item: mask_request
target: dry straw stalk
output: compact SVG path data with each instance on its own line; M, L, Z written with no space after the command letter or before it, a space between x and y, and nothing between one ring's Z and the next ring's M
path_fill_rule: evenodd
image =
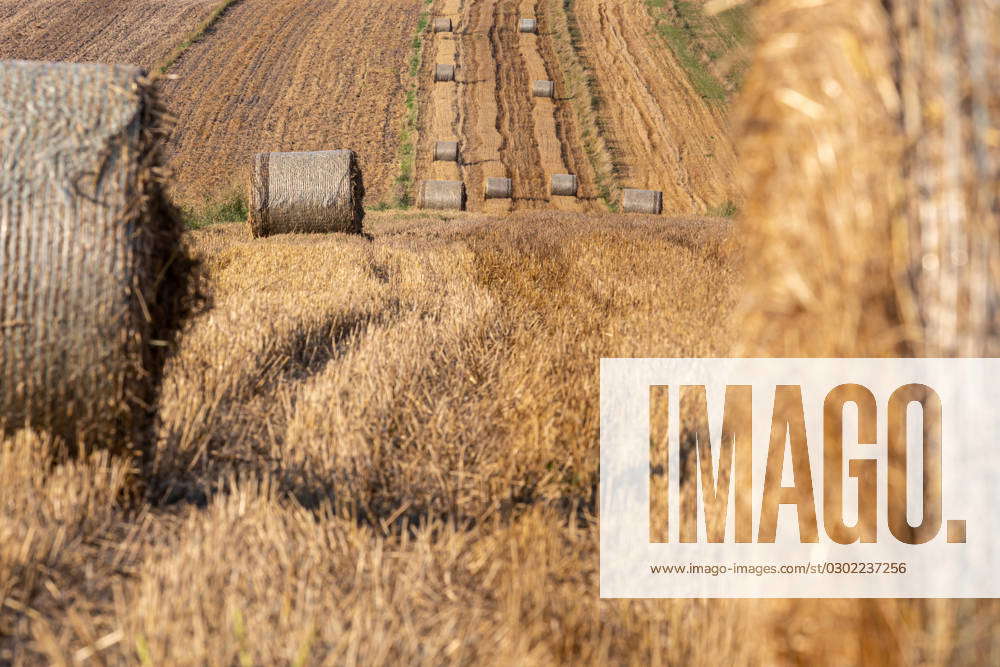
M0 61L0 237L4 246L0 276L0 431L26 426L47 430L78 447L104 446L123 449L139 446L151 418L166 348L189 304L188 272L192 265L180 245L182 224L163 198L158 169L163 131L155 91L142 70L133 67Z
M326 233L333 232L360 233L363 227L364 211L364 188L362 175L354 152L348 150L287 153L260 153L255 155L251 171L249 187L249 227L254 238L284 233Z

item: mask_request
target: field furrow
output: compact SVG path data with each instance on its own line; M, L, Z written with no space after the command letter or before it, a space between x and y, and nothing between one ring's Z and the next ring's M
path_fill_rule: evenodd
M508 173L501 157L501 147L504 140L500 133L498 114L496 67L490 47L489 36L497 0L485 0L477 2L462 0L462 19L459 25L458 59L462 67L459 110L459 131L463 152L463 175L468 193L468 210L501 214L510 210L510 200L484 200L483 185L487 177L507 177Z
M359 154L370 204L390 199L398 166L398 151L409 47L422 4L421 0L409 0L392 3L359 3L346 0L245 0L232 8L208 38L190 48L170 72L178 77L165 85L165 100L180 119L168 152L168 163L177 175L174 199L187 205L242 189L249 160L255 152L351 148Z
M134 64L151 69L163 61L178 43L202 24L221 0L91 0L85 3L78 0L0 0L0 59L13 59Z
M627 0L576 0L573 5L581 35L582 46L594 68L596 82L604 100L603 115L612 142L620 153L617 161L624 167L623 186L663 190L665 212L678 213L704 212L739 199L735 175L736 160L723 111L700 97L690 83L687 75L665 44L659 41L646 10Z

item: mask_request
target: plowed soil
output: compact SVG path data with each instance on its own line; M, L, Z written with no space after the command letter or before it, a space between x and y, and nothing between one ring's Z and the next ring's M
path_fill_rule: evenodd
M736 160L722 109L701 98L690 84L687 75L665 43L655 34L653 24L647 12L632 0L576 0L574 8L581 33L582 47L593 69L600 94L604 100L605 127L621 154L616 157L625 168L621 183L626 187L663 190L664 210L669 213L688 213L708 210L729 201L740 201L734 176Z
M165 100L180 120L168 153L168 163L178 176L174 196L178 202L196 204L204 198L242 189L250 158L254 152L351 148L359 154L370 205L391 198L393 178L398 174L399 137L411 41L423 1L415 0L375 3L352 0L248 0L233 6L209 37L190 48L171 71L178 78L165 86Z
M0 0L0 59L13 59L121 63L137 65L150 69L162 61L181 40L205 20L219 0Z

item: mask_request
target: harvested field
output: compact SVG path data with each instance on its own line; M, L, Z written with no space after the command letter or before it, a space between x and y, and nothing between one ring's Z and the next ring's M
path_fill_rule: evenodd
M249 240L241 225L215 227L193 234L195 250L203 256L214 309L193 322L166 372L155 453L144 474L147 499L121 504L127 462L101 455L47 470L37 456L46 443L25 432L0 445L0 593L10 601L0 611L0 661L56 662L92 651L108 662L141 662L148 655L156 664L309 663L484 662L494 664L577 662L648 662L663 652L690 657L712 650L749 659L754 647L740 645L739 603L693 604L682 601L602 601L598 599L596 502L599 356L710 355L724 351L734 275L722 246L730 225L716 221L526 212L500 218L450 214L370 214L367 223L375 241L337 235ZM696 622L705 632L676 632Z
M192 206L235 189L242 191L252 155L257 152L318 150L348 148L356 150L364 174L369 204L393 199L393 181L398 172L399 137L403 111L410 42L423 4L422 0L407 0L390 4L337 0L244 0L231 8L209 37L188 49L171 71L178 78L164 86L165 101L180 120L168 153L168 164L179 176L173 194L179 203Z
M0 59L19 59L132 64L151 69L163 61L177 44L202 23L223 0L0 0Z
M598 92L603 101L601 111L610 142L615 148L615 157L623 172L620 176L622 186L663 191L665 213L687 213L717 209L729 202L740 202L735 175L736 159L723 109L699 97L681 66L671 52L655 33L652 21L644 7L628 0L574 0L573 8L580 34L581 48L593 70Z

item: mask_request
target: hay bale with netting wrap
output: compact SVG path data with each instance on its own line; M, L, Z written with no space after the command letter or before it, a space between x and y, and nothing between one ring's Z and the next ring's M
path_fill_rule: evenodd
M435 68L435 74L434 78L435 82L452 82L455 80L456 70L456 66L453 64L437 64Z
M662 213L663 203L663 196L661 191L644 190L638 189L624 188L622 198L622 210L627 213L634 213L658 215Z
M551 178L551 194L555 196L565 196L576 197L578 190L578 179L576 175L568 174L553 174Z
M535 80L532 85L532 94L534 97L551 98L555 96L555 85L553 81L545 80Z
M453 32L453 26L452 19L447 17L439 17L434 19L433 24L433 33L448 32Z
M355 153L350 150L279 153L260 153L254 156L249 185L249 224L253 237L264 237L276 234L293 233L361 233L363 228L365 187Z
M512 198L512 179L501 177L488 177L485 182L484 195L485 199Z
M435 143L434 156L434 161L442 161L457 162L459 157L459 149L457 141L439 141Z
M131 66L0 61L0 235L5 247L0 266L0 430L7 432L26 427L51 432L76 451L100 447L121 451L142 448L152 418L165 354L192 302L189 275L194 264L181 245L183 227L177 212L163 200L159 152L164 138L161 112L153 87L142 70Z
M466 191L463 181L431 180L422 180L418 188L417 201L417 208L441 210L456 210L461 211L465 209L466 199Z
M521 18L519 21L519 31L522 33L526 33L537 34L538 28L537 20L533 18Z

